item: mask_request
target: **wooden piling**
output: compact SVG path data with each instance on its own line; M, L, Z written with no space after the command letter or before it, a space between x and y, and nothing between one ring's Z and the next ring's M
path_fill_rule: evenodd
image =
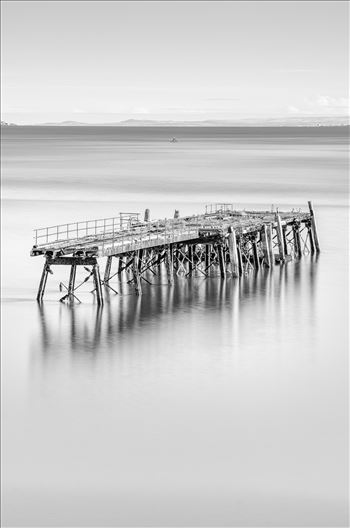
M144 253L145 250L141 249L139 250L138 251L138 270L140 274L142 267L142 261Z
M103 305L103 297L101 283L100 273L98 264L93 265L93 276L95 287L97 303L99 306Z
M270 224L266 226L267 242L268 250L270 261L270 266L272 267L275 263L274 253L273 248L273 234L272 225Z
M111 272L112 260L113 257L112 256L108 256L107 258L105 270L104 275L104 282L108 282L110 277Z
M173 249L171 245L170 244L167 248L166 253L166 261L165 259L166 266L168 283L169 285L173 285L174 281L174 274L173 253Z
M47 262L47 260L45 260L41 277L38 290L37 297L37 301L41 302L44 294L48 275L49 271L49 266Z
M237 245L236 234L235 230L231 227L229 227L228 230L229 235L228 236L228 244L230 260L231 268L231 272L233 277L239 277L239 267L237 249Z
M310 220L305 223L305 224L307 228L308 234L309 243L311 255L315 253L315 246L314 233L312 228L311 221Z
M188 267L189 273L191 276L193 269L193 249L194 249L192 245L190 243L188 246Z
M75 279L76 277L76 264L72 264L71 267L69 281L68 286L68 290L67 295L69 300L72 301L74 298Z
M135 291L136 295L141 295L142 293L141 278L140 280L139 265L138 267L139 261L139 252L137 249L134 256L132 265L134 282L135 282Z
M287 234L286 232L287 230L287 226L285 225L283 226L282 227L282 232L283 242L283 246L285 255L286 257L289 253L288 248Z
M237 248L238 266L239 276L242 276L243 274L243 264L242 255L241 242L241 238L240 236L237 240Z
M210 261L211 245L210 244L206 244L205 247L205 268L207 271L208 267L209 269Z
M265 266L269 268L271 267L271 263L268 238L269 237L268 232L268 226L265 224L261 230L260 232L261 242L263 253Z
M253 236L251 240L252 246L252 252L253 258L254 268L258 270L260 268L260 264L258 250L257 243L257 239L256 235L254 236Z
M223 244L221 243L220 242L217 246L217 250L219 262L220 274L221 278L225 278L226 276L226 268L224 258L223 248Z
M285 255L283 237L283 233L281 219L280 215L276 214L276 226L275 228L277 236L279 252L279 260L282 262L286 261L285 260Z
M302 256L301 240L300 235L299 226L300 225L295 223L293 226L293 234L294 246L294 250L296 258L301 258Z
M311 228L313 236L314 246L317 253L319 253L320 249L318 237L316 225L314 213L311 201L308 201L308 205L310 213L310 218Z

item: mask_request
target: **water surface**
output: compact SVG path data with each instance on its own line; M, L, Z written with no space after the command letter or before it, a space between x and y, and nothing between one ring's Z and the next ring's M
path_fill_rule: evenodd
M3 520L4 526L347 526L348 411L347 304L348 268L348 182L347 129L339 128L212 129L19 127L3 130L3 339ZM150 208L152 217L172 217L175 207L183 214L201 213L206 202L223 201L244 207L305 208L308 199L313 199L322 251L318 258L308 258L240 279L179 278L171 289L163 276L155 286L145 285L141 299L125 287L120 295L109 294L102 310L98 308L87 286L80 296L84 303L71 307L59 303L58 282L67 280L68 270L58 269L49 277L46 299L41 307L34 301L43 258L29 258L32 228ZM78 279L87 274L80 269ZM175 135L178 143L168 142Z

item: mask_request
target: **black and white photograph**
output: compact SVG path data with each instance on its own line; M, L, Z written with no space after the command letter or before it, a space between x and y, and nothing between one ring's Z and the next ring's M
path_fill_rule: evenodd
M349 528L349 17L348 0L1 0L1 527L15 528Z

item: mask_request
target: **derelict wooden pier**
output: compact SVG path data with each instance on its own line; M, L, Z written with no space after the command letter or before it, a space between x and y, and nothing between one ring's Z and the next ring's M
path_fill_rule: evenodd
M70 267L68 284L59 283L64 294L60 301L78 301L77 290L92 278L94 285L93 293L99 306L103 304L104 288L119 293L112 279L120 280L125 275L128 284L132 284L137 295L142 294L143 281L150 283L149 276L156 275L165 267L169 286L173 284L177 275L191 276L197 274L207 277L215 275L223 279L230 277L237 278L252 271L272 267L276 264L283 264L286 260L299 259L304 255L318 253L320 249L312 203L308 201L308 211L273 212L265 211L236 211L232 204L209 204L202 215L180 217L177 210L173 219L151 220L149 210L145 211L144 221L140 220L138 213L120 213L118 217L72 223L38 229L33 232L35 241L30 256L44 256L45 260L38 289L37 300L42 302L48 277L54 266L61 265ZM76 284L76 266L82 266L89 274L81 284ZM106 262L102 279L98 260L106 256Z

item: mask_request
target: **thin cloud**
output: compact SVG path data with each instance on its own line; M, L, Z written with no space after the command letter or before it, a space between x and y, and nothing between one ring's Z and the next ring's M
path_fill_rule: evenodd
M276 70L282 73L311 73L319 71L314 69L300 68L284 68L282 69Z
M241 99L239 98L208 98L204 100L211 101L238 101Z
M321 114L324 115L340 115L349 114L349 98L345 97L334 97L326 95L319 95L312 98L305 99L303 104L298 106L293 105L289 105L287 109L289 114L294 114L317 115Z

